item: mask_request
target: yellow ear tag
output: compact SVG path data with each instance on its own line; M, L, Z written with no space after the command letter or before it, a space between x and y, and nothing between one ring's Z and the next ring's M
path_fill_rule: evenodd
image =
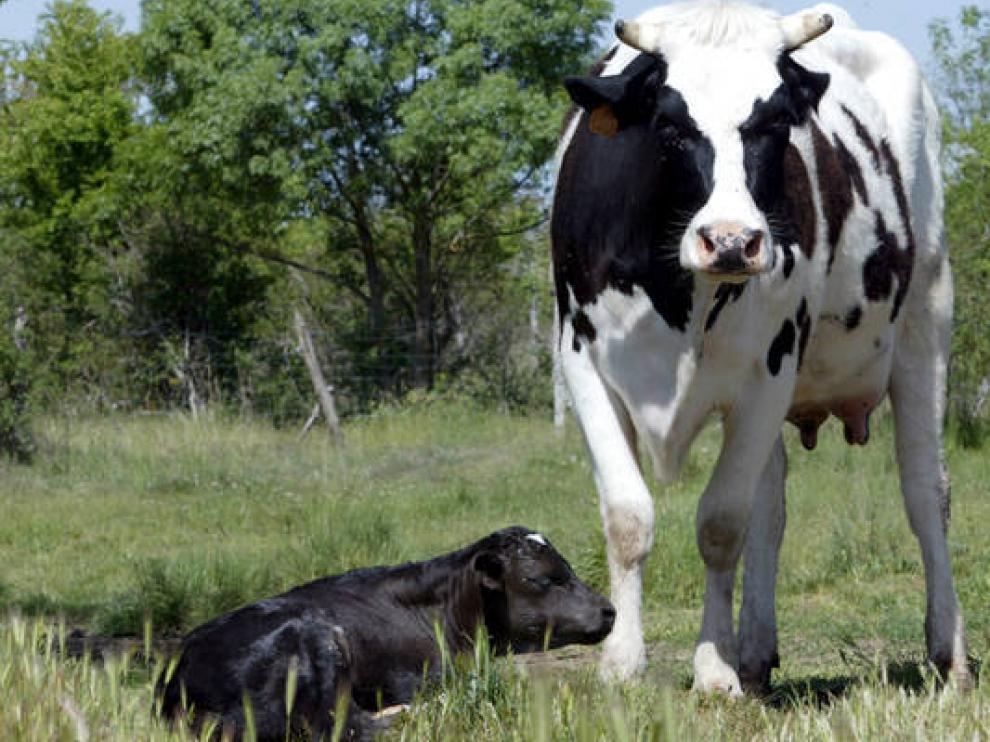
M590 130L594 133L609 138L614 137L619 128L619 124L618 120L610 106L604 104L594 109L591 113L588 124Z

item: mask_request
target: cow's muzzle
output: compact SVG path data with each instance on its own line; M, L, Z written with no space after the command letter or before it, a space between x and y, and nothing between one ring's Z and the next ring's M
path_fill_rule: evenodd
M767 260L766 240L764 231L745 227L736 223L724 223L700 227L697 232L697 246L698 264L701 271L723 277L746 277L764 272L768 269Z

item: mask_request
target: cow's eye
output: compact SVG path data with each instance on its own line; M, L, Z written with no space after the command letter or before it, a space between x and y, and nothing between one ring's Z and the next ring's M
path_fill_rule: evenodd
M528 577L524 578L524 582L528 585L536 589L543 591L548 590L552 584L550 578L543 576L537 577Z

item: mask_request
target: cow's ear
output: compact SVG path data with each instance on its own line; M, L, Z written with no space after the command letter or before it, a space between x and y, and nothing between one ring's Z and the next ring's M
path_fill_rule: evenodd
M505 566L501 557L495 553L489 552L483 552L474 557L473 566L479 577L480 582L483 587L492 590L503 590L504 580Z
M581 107L590 112L604 105L617 106L626 98L632 78L626 75L617 75L602 77L588 77L570 76L564 79L564 85L573 101Z
M572 100L589 114L588 125L593 132L608 137L612 136L621 128L623 120L635 111L641 101L644 80L665 66L659 58L648 55L639 55L621 74L605 76L573 76L565 78L564 84Z
M792 115L796 124L803 124L811 110L817 110L820 101L830 84L830 75L826 73L820 73L809 71L795 62L789 54L782 54L778 64L778 69L784 82L787 86L792 106Z

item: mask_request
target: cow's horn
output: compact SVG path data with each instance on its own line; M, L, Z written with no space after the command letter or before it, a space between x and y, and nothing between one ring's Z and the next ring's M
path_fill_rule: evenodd
M659 54L659 27L655 24L646 24L634 21L628 22L620 19L615 22L615 33L620 40L627 45L648 54Z
M833 26L834 20L832 16L826 13L819 13L811 11L804 11L784 17L780 22L784 33L786 50L792 51L817 38L826 32Z

